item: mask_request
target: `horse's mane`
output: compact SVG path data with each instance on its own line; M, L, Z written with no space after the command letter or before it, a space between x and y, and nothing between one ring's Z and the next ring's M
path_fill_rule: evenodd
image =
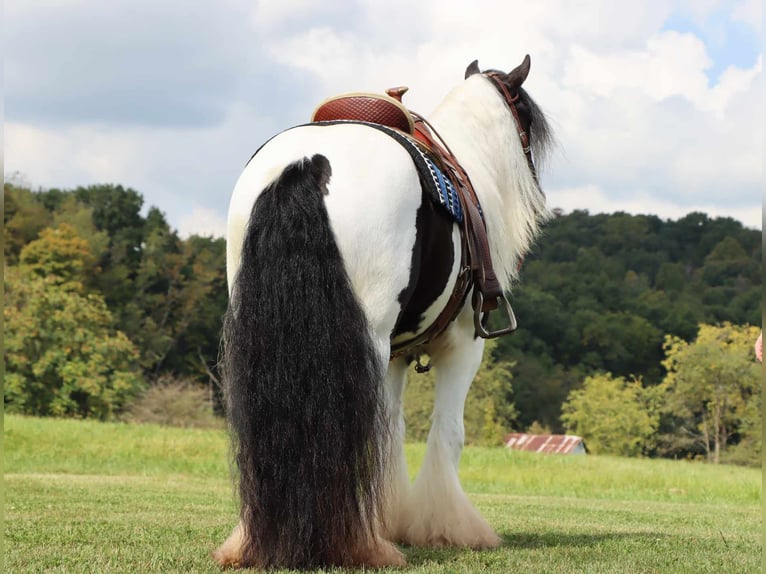
M537 104L525 90L522 86L518 91L520 100L527 109L532 120L530 139L530 144L532 149L533 159L538 169L546 164L555 142L553 131L545 115Z
M522 86L518 88L519 98L520 102L528 112L532 121L530 139L530 144L536 168L539 170L545 165L549 157L555 142L554 134L546 117L539 106ZM496 73L502 77L506 74L499 70L490 69L484 71L483 74Z
M491 237L492 259L503 287L507 289L518 274L518 262L531 246L541 224L549 217L539 179L529 170L517 131L518 127L496 87L484 76L473 75L474 81L469 78L447 95L432 116L432 122L447 138L455 154L469 173L483 207L488 230ZM553 148L552 130L541 109L523 89L518 88L519 98L516 103L519 115L531 120L529 140L537 172ZM516 191L509 193L509 186ZM495 161L487 161L494 155Z

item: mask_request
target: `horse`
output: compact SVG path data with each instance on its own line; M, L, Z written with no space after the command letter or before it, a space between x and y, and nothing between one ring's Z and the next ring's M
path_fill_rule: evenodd
M255 153L240 175L230 201L227 226L227 275L230 297L222 334L222 367L240 509L238 525L212 556L223 567L293 568L402 566L406 561L397 544L431 547L494 548L502 541L465 495L458 478L458 465L464 443L463 410L467 393L482 359L484 339L477 336L472 303L466 298L443 332L419 348L436 370L435 400L424 460L414 483L410 482L403 447L405 432L402 401L411 356L392 354L392 347L414 338L437 319L461 274L461 240L459 226L426 196L411 157L394 138L362 122L331 122L293 127L274 136ZM523 87L531 65L528 57L510 72L480 70L476 61L427 120L469 175L480 203L492 260L504 293L517 278L519 265L549 214L534 165L549 149L551 136L545 116Z

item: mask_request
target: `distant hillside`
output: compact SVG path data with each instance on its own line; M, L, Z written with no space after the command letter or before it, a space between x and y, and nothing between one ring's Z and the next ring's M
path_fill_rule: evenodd
M495 356L515 361L513 384L519 426L523 428L536 420L558 431L560 406L570 390L580 384L586 374L604 370L618 375L642 377L646 385L659 382L662 376L662 342L667 333L689 340L695 338L700 323L760 324L761 272L761 234L730 218L711 218L703 213L691 213L675 222L654 216L622 213L591 215L584 211L577 211L556 217L546 225L543 236L524 263L520 284L513 289L512 303L520 324L517 332L500 340Z

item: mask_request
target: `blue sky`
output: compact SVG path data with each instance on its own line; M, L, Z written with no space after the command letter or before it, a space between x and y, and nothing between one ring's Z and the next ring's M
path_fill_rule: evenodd
M381 91L393 85L409 85L405 103L426 115L461 78L466 65L476 57L484 68L513 68L529 52L533 67L526 85L556 128L558 147L541 178L551 207L606 212L621 210L676 218L694 210L735 217L752 227L761 227L762 158L762 123L762 2L758 0L648 0L641 2L542 0L533 3L519 0L388 0L291 0L110 0L5 0L5 175L37 187L65 188L96 183L119 183L141 191L148 205L157 205L183 233L223 233L228 197L243 165L258 146L275 132L306 120L319 100L343 91Z
M716 82L727 67L732 65L742 68L748 68L754 66L762 52L762 39L758 32L753 26L741 21L734 21L728 16L734 3L725 3L713 10L701 20L693 18L683 12L679 12L671 16L664 24L663 29L695 34L703 40L712 62L710 68L706 72L710 82Z

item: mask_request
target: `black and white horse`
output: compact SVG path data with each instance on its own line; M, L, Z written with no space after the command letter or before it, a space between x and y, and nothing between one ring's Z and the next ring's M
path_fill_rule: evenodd
M230 297L223 338L228 413L233 437L241 508L239 525L213 556L220 565L302 568L326 565L369 566L403 565L405 560L393 542L421 546L496 547L501 541L464 494L458 478L458 465L464 441L463 412L465 398L481 360L484 342L476 336L470 299L446 331L424 349L436 370L435 404L424 462L413 485L409 480L403 448L404 426L402 399L408 365L405 358L390 359L392 345L416 336L436 319L451 293L461 267L459 227L426 197L412 159L400 144L383 132L362 124L338 123L301 126L277 134L253 156L236 184L229 208L227 262ZM520 130L527 132L535 159L545 152L550 136L544 115L521 86L529 71L529 57L515 70L495 76L516 99L517 120L495 82L473 64L467 69L465 81L451 91L429 119L471 178L484 215L494 267L506 292L516 276L518 264L547 215L544 196L520 140Z

